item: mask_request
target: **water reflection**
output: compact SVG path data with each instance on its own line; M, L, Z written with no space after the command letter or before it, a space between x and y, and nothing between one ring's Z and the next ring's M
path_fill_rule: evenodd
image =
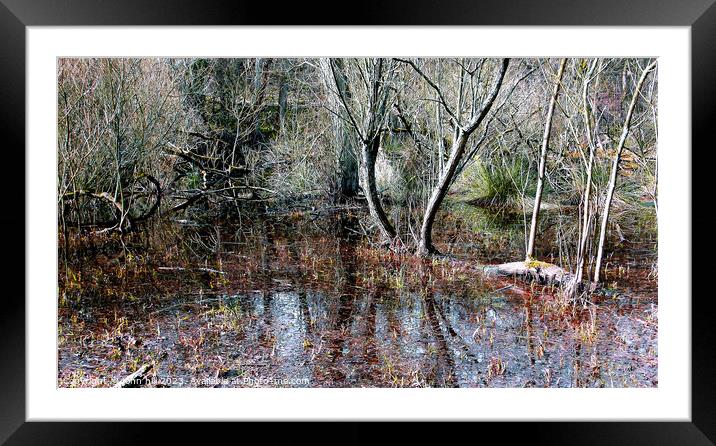
M505 284L483 282L472 275L430 262L411 263L385 255L371 258L371 248L357 236L357 219L345 216L325 222L328 231L311 231L265 220L257 231L221 252L229 283L238 290L224 293L220 288L209 294L107 305L82 305L82 321L63 308L60 320L64 341L60 351L60 382L69 383L79 370L88 375L124 376L130 363L153 361L157 375L185 378L184 385L193 377L232 377L246 379L229 385L254 385L250 379L272 380L269 385L330 387L421 386L454 387L542 387L655 386L657 366L655 296L642 296L638 299L602 299L595 310L566 315L550 310L549 297L517 287L497 292ZM117 353L111 343L117 332L136 341Z

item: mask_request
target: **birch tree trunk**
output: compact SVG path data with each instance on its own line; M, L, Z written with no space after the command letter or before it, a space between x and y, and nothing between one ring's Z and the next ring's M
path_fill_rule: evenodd
M542 142L538 171L537 186L533 211L531 220L529 237L526 252L526 259L531 260L533 256L539 210L540 210L545 172L545 167L554 111L564 71L566 59L561 59L554 88L550 99Z
M597 255L594 274L594 282L597 283L600 281L602 259L611 204L615 190L621 156L624 146L630 130L630 126L635 106L639 96L640 91L648 75L656 67L656 59L644 69L634 91L627 113L613 161L607 193L602 216Z

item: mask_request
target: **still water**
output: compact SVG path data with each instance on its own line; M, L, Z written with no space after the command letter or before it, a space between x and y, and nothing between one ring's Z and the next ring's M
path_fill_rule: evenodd
M619 254L626 269L613 270L615 290L599 296L590 305L563 305L552 290L504 279L484 279L477 264L486 254L475 253L474 242L453 237L454 249L461 261L421 260L374 247L362 236L357 218L333 215L309 218L285 216L242 221L241 225L201 226L174 223L174 233L182 243L143 238L119 249L85 247L82 255L68 255L70 268L60 276L58 386L110 386L145 363L154 365L147 386L170 387L657 387L657 282L650 269L656 257L649 251L625 248ZM506 262L515 253L503 252ZM154 232L171 233L166 227Z

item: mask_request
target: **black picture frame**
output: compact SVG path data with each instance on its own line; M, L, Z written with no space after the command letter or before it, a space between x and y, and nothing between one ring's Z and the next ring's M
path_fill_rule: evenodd
M25 156L26 26L176 25L291 25L295 24L396 25L665 26L690 26L692 37L692 146L709 151L713 123L712 102L716 92L716 7L713 0L699 0L656 2L645 0L573 0L569 1L493 0L484 1L454 0L435 2L424 0L398 0L388 4L375 0L345 4L320 0L271 6L263 2L208 0L0 0L0 134L2 138L2 179L12 184L25 184ZM198 433L205 442L237 437L237 430L230 422L208 425L145 423L25 422L25 326L24 282L20 282L15 293L6 291L0 310L0 440L9 444L97 444L134 443L158 433L166 444ZM482 423L475 435L486 439L485 432L510 441L521 440L539 444L713 444L716 440L716 366L714 360L715 331L710 327L714 304L709 292L692 298L692 421L676 423L639 422L519 423L515 427L497 423ZM20 190L4 189L0 225L5 235L2 271L7 279L26 275L25 238L33 236L25 231L25 189ZM338 426L342 436L332 438L372 439L375 432L361 425ZM403 442L425 433L423 427L398 428ZM692 254L692 277L704 277L711 263L699 263ZM692 179L709 177L703 162L694 163L692 150ZM302 436L300 429L271 429L271 441L276 441L276 432L291 436ZM693 194L702 189L692 182Z

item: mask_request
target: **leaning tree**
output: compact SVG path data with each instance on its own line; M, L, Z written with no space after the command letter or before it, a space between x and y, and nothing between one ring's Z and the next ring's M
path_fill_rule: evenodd
M434 186L423 215L418 244L417 253L424 256L438 253L432 243L432 230L437 212L449 189L464 158L470 137L484 121L495 101L502 86L510 60L506 58L497 63L496 72L490 82L485 86L481 81L482 69L492 61L485 59L472 60L467 63L456 62L459 72L458 92L455 105L449 104L442 87L436 84L421 68L415 60L405 59L394 59L410 66L436 93L438 102L447 115L451 126L440 130L453 134L443 136L442 140L450 137L452 141L447 160ZM465 100L469 97L471 101Z

